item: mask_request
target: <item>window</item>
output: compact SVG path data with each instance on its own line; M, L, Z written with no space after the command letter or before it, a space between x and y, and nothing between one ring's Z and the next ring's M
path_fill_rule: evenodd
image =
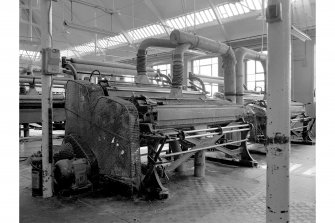
M161 74L164 74L170 77L171 79L171 65L169 64L163 64L154 66L153 67L154 70L158 70L159 69Z
M261 61L249 60L246 63L246 77L247 89L260 92L265 90L265 86L264 71ZM264 54L267 54L267 51L263 51Z
M193 73L197 75L200 75L214 77L218 77L218 57L211 57L213 58L208 58L196 60L193 61ZM207 91L208 91L210 96L214 96L212 95L216 92L218 92L218 84L214 83L212 83L204 82L206 90Z

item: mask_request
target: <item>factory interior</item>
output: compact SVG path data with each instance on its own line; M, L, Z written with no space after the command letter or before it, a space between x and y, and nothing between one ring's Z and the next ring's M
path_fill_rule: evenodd
M324 66L326 57L331 58L332 46L322 39L319 30L326 29L326 36L332 41L331 11L320 11L332 7L313 0L20 0L13 3L14 15L7 11L8 19L14 17L14 31L8 28L11 44L4 44L2 52L13 51L14 61L1 67L11 67L14 88L4 87L3 95L13 94L11 105L4 100L4 137L4 150L11 150L13 158L1 168L5 186L2 210L11 209L6 215L6 222L156 222L293 223L331 222L331 201L335 196L333 184L331 133L333 102L331 98L332 83L330 67ZM9 63L6 54L2 62ZM6 20L2 27L9 27Z

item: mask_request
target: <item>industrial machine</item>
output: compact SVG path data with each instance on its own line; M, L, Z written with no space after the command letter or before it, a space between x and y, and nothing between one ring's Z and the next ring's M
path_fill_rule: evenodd
M260 61L263 67L265 83L267 83L267 68L266 64L267 60L267 55L242 47L235 50L235 55L237 60L236 67L236 86L237 100L236 100L238 104L244 104L249 107L253 110L256 116L253 123L254 127L250 134L250 141L258 143L266 143L266 111L267 105L264 96L267 90L267 84L265 84L264 94L260 94L260 92L247 91L245 85L243 84L245 81L245 60L250 59ZM291 143L313 144L310 133L316 119L307 115L305 106L303 103L292 101L290 106L291 114Z
M161 180L168 177L170 171L182 171L186 161L193 157L194 163L194 175L198 177L204 176L206 155L216 152L223 154L219 160L223 162L252 167L257 166L257 162L252 158L246 146L247 136L251 128L250 121L255 118L252 110L227 100L207 98L204 93L192 90L187 91L182 89L183 72L183 51L192 45L182 38L183 43L175 43L169 40L152 39L141 44L137 56L137 73L132 81L117 80L114 74L105 77L102 73L108 73L108 65L104 63L88 61L62 59L74 67L76 73L80 63L81 69L90 69L88 80L71 80L67 82L65 106L66 116L65 136L62 150L56 154L55 164L57 171L55 178L59 190L74 188L78 189L97 185L105 180L120 183L127 186L129 193L141 192L151 197L162 199L168 197L169 191L163 184ZM173 76L170 85L151 84L148 77L152 77L146 69L145 59L147 46L174 47ZM202 43L208 41L204 46L216 45L209 49L217 49L226 56L231 53L231 49L225 45L217 43L199 36L193 48L202 47ZM74 167L74 162L80 158L80 174ZM180 37L187 34L175 30L171 35L174 40L176 33ZM226 71L227 81L235 76L233 72ZM91 79L98 74L97 80ZM147 153L142 149L147 147Z
M215 149L226 154L226 159L237 164L248 166L255 166L256 162L250 155L246 146L247 136L250 126L246 121L251 114L243 107L227 101L210 99L183 98L175 99L163 97L148 97L143 94L128 94L132 96L124 96L125 89L117 91L111 87L105 87L106 91L103 86L85 81L69 81L66 90L66 133L64 142L71 144L76 158L84 158L88 160L92 174L102 175L113 180L120 181L137 190L141 189L160 198L167 196L167 189L160 183L160 177L165 176L167 172L174 170L180 166L193 155L195 156L195 171L203 171L204 163L202 150ZM144 171L141 172L141 154L139 149L144 146L148 146L147 161ZM163 154L162 150L165 144L169 144L171 149ZM230 134L240 132L238 140L233 140Z
M310 145L314 144L314 143L310 136L311 130L315 122L315 118L310 117L306 113L305 105L303 103L299 102L292 101L290 106L291 112L291 118L290 122L291 128L291 143L297 143ZM266 109L267 107L266 100L246 100L245 105L250 107L254 111L255 115L255 119L253 123L254 127L250 134L249 138L251 142L260 143L265 143L266 137Z

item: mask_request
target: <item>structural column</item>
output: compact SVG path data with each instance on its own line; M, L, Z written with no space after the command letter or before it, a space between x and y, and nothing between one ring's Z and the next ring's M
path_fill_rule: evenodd
M291 16L290 1L284 0L269 0L267 12L268 32L268 65L267 114L267 144L266 148L267 154L267 177L266 200L266 223L274 222L279 223L289 222L289 165L290 143L290 126L291 76ZM279 20L276 15L283 14Z
M53 156L49 153L52 151L52 137L50 137L52 133L52 122L50 123L49 119L52 118L52 95L51 86L52 76L46 74L45 67L42 70L41 80L42 86L42 165L43 173L42 171L43 183L43 197L46 198L51 197L53 194L52 181L53 183L52 174L52 161L48 158ZM43 49L52 47L51 39L52 31L52 4L51 0L40 0L41 24L41 48Z

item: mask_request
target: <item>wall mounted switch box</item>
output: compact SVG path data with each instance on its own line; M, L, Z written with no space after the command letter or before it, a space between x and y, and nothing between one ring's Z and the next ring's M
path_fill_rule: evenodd
M42 49L42 53L43 69L45 73L46 74L53 75L51 74L56 74L60 73L60 52L58 49L44 48L46 49Z

